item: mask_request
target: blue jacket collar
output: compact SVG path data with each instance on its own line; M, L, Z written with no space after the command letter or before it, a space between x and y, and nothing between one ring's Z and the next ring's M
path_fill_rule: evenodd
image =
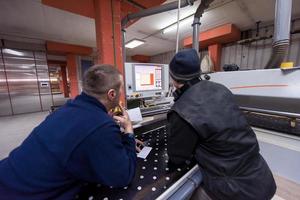
M107 109L106 108L100 101L93 97L83 92L75 98L75 100L77 99L83 101L94 105L100 108L107 113Z

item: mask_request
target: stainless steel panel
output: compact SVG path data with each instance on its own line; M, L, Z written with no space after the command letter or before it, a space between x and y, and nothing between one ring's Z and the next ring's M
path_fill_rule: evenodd
M0 116L12 115L11 105L9 97L8 89L6 79L4 68L3 61L0 54ZM1 51L0 53L1 55Z
M49 76L47 63L46 58L45 56L44 58L40 55L42 54L35 54L35 56L37 56L41 57L39 58L36 57L36 65L38 80L40 95L42 107L43 111L50 110L50 108L53 104L53 100L51 90L50 80Z
M4 39L4 46L8 48L15 49L21 49L25 50L34 51L40 50L41 51L46 51L46 47L45 44L31 43L17 41L13 41Z
M12 105L14 114L26 113L31 112L41 111L41 105L39 95L38 85L34 59L33 52L5 49L3 51L7 75L7 79L9 87L11 98Z
M28 51L19 50L13 49L8 49L6 48L2 50L3 56L7 58L7 57L12 58L24 60L34 60L33 53L34 52Z
M35 58L36 60L47 61L46 53L44 52L34 52Z

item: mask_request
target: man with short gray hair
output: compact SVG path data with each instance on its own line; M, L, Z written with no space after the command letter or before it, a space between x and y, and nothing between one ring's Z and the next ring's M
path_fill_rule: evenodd
M122 76L114 66L108 65L97 65L92 67L85 73L83 85L83 92L74 99L69 101L63 106L53 113L48 116L40 125L36 127L20 146L11 152L9 156L0 162L0 195L1 199L19 199L23 200L58 199L73 199L80 189L83 182L88 182L97 183L108 186L121 187L128 185L135 175L136 163L136 151L132 125L126 111L122 108L123 115L111 117L107 112L119 104L119 100L123 86L123 80ZM120 133L120 127L124 128L124 133ZM118 120L119 125L114 121Z
M105 104L113 104L111 105L106 105L111 108L115 107L119 104L119 100L120 90L124 89L122 87L121 89L123 82L123 78L122 76L116 68L111 66L112 65L96 65L89 69L84 75L83 88L84 93L85 93L98 99L101 99L101 102ZM115 97L112 101L107 101L106 97L112 97L110 96L115 94L116 95L116 99ZM108 92L110 95L106 96ZM114 94L110 93L113 92Z

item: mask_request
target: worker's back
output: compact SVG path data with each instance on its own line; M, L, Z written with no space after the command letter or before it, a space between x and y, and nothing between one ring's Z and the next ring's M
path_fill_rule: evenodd
M172 108L171 112L175 112L182 118L192 126L199 138L195 153L195 156L203 173L204 181L204 188L210 196L220 199L269 199L275 194L276 186L271 171L266 163L259 153L259 146L255 134L236 104L232 94L227 88L220 84L208 81L201 81L186 90L178 99Z

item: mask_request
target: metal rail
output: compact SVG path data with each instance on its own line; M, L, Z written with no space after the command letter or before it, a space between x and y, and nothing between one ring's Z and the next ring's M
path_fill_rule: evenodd
M247 111L254 112L263 113L265 114L276 115L288 117L295 118L300 118L300 114L296 113L286 112L277 111L273 110L268 110L256 108L244 107L240 107L240 109Z

